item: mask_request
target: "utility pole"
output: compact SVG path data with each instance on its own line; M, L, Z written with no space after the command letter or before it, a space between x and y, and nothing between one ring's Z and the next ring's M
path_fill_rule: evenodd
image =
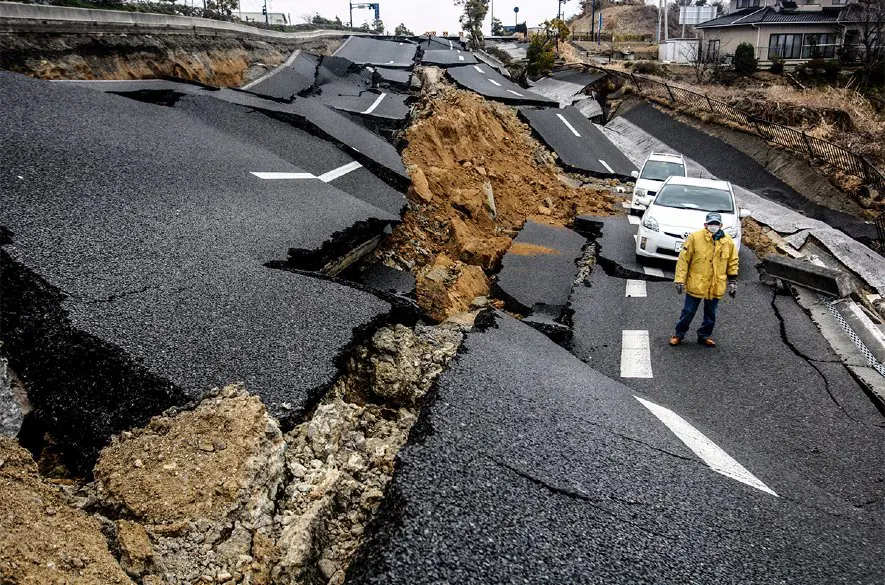
M669 39L668 20L668 5L667 0L663 0L664 10L663 16L664 20L664 39L665 41Z
M349 22L349 27L353 29L353 17L352 19L353 3L349 1L349 15L350 13Z
M267 26L269 26L269 16L267 8L267 0L264 0L263 11L265 17L266 25Z

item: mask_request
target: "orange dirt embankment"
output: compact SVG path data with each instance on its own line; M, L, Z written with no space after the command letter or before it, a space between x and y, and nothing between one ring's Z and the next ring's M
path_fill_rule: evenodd
M405 135L408 143L403 156L414 182L408 193L409 208L403 220L379 252L380 257L418 272L418 303L432 318L441 319L467 308L475 297L489 292L487 280L479 287L477 280L486 278L471 268L467 279L461 276L467 267L477 267L489 273L495 270L515 235L527 219L558 225L568 225L577 214L609 215L617 212L619 198L603 188L570 188L557 177L561 173L551 161L550 155L531 136L529 128L519 120L513 107L487 101L473 93L445 87L423 103L423 109ZM440 298L444 291L448 298Z

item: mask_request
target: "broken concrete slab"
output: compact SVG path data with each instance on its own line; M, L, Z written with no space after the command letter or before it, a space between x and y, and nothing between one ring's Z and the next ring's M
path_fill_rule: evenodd
M24 414L20 402L20 397L16 395L22 390L15 388L16 384L15 376L9 368L8 360L4 357L0 357L0 437L15 437L18 433L22 425Z
M576 230L593 234L599 234L596 240L597 247L598 263L609 275L621 278L655 281L673 280L675 268L675 259L671 262L654 259L644 259L640 262L635 252L635 238L637 231L637 226L630 223L626 216L599 217L587 216L579 216L575 221Z
M564 165L573 169L598 176L628 178L637 169L603 133L574 107L570 106L562 109L546 108L542 109L520 108L520 114L527 119L532 128L550 148L554 150Z
M555 100L559 103L560 109L569 106L582 97L587 97L582 95L588 86L603 78L607 74L596 72L597 73L586 72L582 70L568 69L556 72L535 82L531 86L532 91Z
M486 97L517 105L534 105L545 106L556 105L555 101L525 89L515 84L487 65L469 65L465 66L455 66L447 68L446 73L459 85Z
M425 51L438 50L453 50L464 49L463 43L458 40L453 40L441 37L432 36L421 40L418 45L419 48Z
M362 65L376 65L391 68L409 68L413 66L418 47L409 42L385 41L362 37L351 36L340 46L333 56L346 58L355 63Z
M396 269L382 264L372 263L364 267L359 273L354 276L357 282L376 290L379 290L403 296L414 296L416 283L416 278L414 273Z
M379 80L378 84L385 83L402 90L408 90L410 86L412 78L412 74L410 71L380 67L375 67L374 71Z
M790 258L775 254L769 254L763 261L763 266L769 276L840 298L847 296L854 290L848 275L840 271L815 264L809 261Z
M575 261L581 257L586 240L568 228L527 221L502 260L502 267L497 276L495 290L513 310L526 315L534 313L536 307L543 306L546 314L560 320L568 304L568 300L578 269Z
M314 86L316 77L317 68L321 58L311 54L298 51L294 59L279 67L267 75L241 88L262 97L267 97L277 99L289 100Z
M424 52L420 59L422 63L432 65L442 66L476 64L478 60L471 52L459 50L447 50L429 50Z

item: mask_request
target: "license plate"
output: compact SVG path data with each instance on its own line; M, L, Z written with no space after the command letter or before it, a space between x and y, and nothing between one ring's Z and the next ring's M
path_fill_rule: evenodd
M674 248L675 252L681 252L684 242L682 241L680 241L675 243Z

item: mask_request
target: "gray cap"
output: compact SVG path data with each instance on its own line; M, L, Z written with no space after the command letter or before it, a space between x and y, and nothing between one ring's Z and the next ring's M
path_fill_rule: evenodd
M722 218L720 213L716 212L711 212L706 215L705 224L714 223L722 224Z

